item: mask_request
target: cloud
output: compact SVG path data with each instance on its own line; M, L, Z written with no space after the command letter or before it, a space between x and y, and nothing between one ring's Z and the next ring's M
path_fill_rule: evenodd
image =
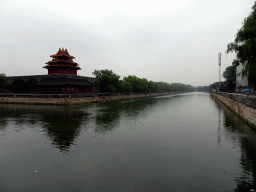
M83 69L77 73L81 75L92 76L92 72L96 69L111 69L121 76L134 75L155 81L178 82L195 85L207 85L218 80L217 52L225 52L227 44L233 40L238 28L242 26L243 19L249 15L253 0L219 0L211 1L197 0L191 1L187 0L175 1L117 1L113 0L107 1L82 1L74 0L70 2L63 1L3 0L0 4L0 33L0 50L0 70L8 75L21 75L46 74L46 70L42 68L47 61L51 60L50 55L54 54L62 47L67 48L70 54L76 57L75 61ZM223 69L232 63L232 57L223 58ZM205 78L204 82L199 78Z

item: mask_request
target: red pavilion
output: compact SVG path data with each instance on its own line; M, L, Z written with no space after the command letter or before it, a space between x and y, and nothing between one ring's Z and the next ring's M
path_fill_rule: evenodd
M69 54L66 48L64 51L63 47L61 50L60 48L56 55L51 55L51 57L53 57L52 61L46 62L47 66L43 67L48 69L48 74L68 74L77 75L77 70L79 70L81 69L78 65L77 63L73 62L73 60L75 57L69 55Z
M36 85L35 92L39 94L60 94L81 93L92 93L93 91L93 83L89 82L86 77L78 76L77 75L77 70L81 70L81 69L77 63L72 60L76 57L70 56L67 50L62 48L55 55L51 55L51 57L53 57L52 61L47 62L46 65L47 64L44 68L48 69L48 75L43 77L41 81L37 84Z

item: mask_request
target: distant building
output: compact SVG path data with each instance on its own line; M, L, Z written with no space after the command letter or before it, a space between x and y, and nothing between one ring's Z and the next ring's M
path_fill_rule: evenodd
M39 82L33 86L35 86L35 93L42 94L61 94L84 93L92 93L96 91L93 85L94 78L90 77L78 76L76 71L81 69L77 63L72 60L76 57L70 56L67 50L62 48L54 55L50 56L53 57L52 61L46 62L47 66L42 67L48 69L48 75L23 76L7 77L7 79L12 82L19 77L25 81L30 78L34 78Z
M244 90L249 88L251 91L251 93L254 93L254 87L252 87L249 83L248 79L249 77L249 73L247 76L243 77L242 78L242 73L243 67L241 64L237 66L236 69L236 85L235 92L244 92Z
M242 73L243 67L240 63L240 65L236 67L236 87L240 87L241 85L241 87L248 86L248 78L246 77L242 77Z
M203 92L209 92L209 86L194 86L194 91Z

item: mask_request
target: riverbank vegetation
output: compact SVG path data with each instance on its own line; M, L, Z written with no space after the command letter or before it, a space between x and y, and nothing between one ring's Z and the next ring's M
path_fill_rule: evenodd
M220 88L219 86L219 82L216 82L210 85L209 86L209 91L217 91L218 89L218 87L221 92L226 92L226 91L230 92L234 92L235 91L236 83L236 68L233 64L232 66L228 66L225 70L222 75L225 79L225 81L224 82L220 82Z
M225 70L222 76L226 79L225 83L221 82L220 90L227 91L235 91L236 73L236 67L241 64L244 67L241 73L242 77L247 77L249 86L256 87L256 38L255 40L256 34L256 1L252 7L252 11L248 17L244 19L243 25L238 31L235 37L235 40L227 45L226 54L233 52L237 53L236 54L236 59L233 59L232 66L228 66ZM215 82L209 86L211 90L216 90L219 86L219 82Z
M139 93L162 92L185 92L194 91L194 89L191 85L187 85L179 83L174 83L170 84L165 82L159 82L149 81L144 78L140 78L134 75L129 75L128 77L124 77L123 80L120 80L120 76L116 74L111 70L106 69L104 70L95 70L92 74L96 76L94 83L96 87L96 92L107 93L128 93L132 92ZM34 78L31 78L25 81L21 78L16 78L13 82L9 82L4 74L0 74L0 92L3 93L11 92L14 93L33 93L35 89L35 85L39 82Z
M129 75L128 77L124 77L123 80L120 80L120 76L116 74L111 70L106 69L104 70L95 70L92 74L96 76L95 82L98 92L120 93L139 92L146 92L144 93L153 92L184 92L193 91L194 89L191 85L187 85L179 83L174 83L170 84L165 82L160 82L148 81L148 80L144 78L140 78L134 75Z
M242 77L248 76L249 85L255 87L256 83L256 30L256 1L252 8L252 11L248 17L244 19L243 26L238 31L235 38L234 42L232 42L228 44L226 53L235 52L236 54L236 59L233 60L232 65L236 67L240 64L243 66Z
M228 66L223 73L223 75L222 75L226 80L224 82L224 86L226 87L227 91L231 91L231 92L235 91L236 81L236 68L233 64L232 66Z

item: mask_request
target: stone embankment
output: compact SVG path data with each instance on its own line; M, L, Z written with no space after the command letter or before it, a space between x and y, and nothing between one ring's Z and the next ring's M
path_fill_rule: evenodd
M36 98L16 97L1 97L0 95L0 103L4 103L21 104L36 104L55 105L68 105L79 104L83 103L96 102L108 100L128 99L144 97L148 97L155 96L170 94L171 93L148 93L150 94L123 95L103 96L88 97L68 98L70 97L62 98Z
M213 97L222 102L243 119L249 124L253 127L256 128L256 97L238 94L229 94L225 93L221 94L217 94L213 93Z

